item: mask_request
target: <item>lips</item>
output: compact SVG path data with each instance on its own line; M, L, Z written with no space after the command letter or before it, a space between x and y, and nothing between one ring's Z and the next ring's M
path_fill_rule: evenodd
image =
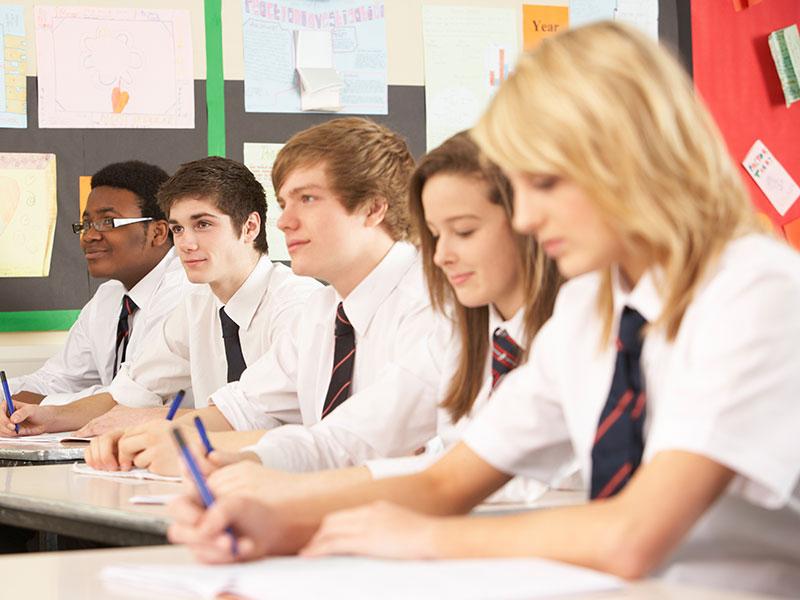
M302 246L308 244L310 240L298 240L288 241L287 239L286 246L287 244L287 249L290 253Z
M553 238L542 242L541 246L544 252L550 256L553 257L560 255L564 247L564 243L562 239L557 239Z
M101 258L108 253L108 250L95 248L88 248L84 249L84 253L86 260L95 260Z
M473 276L474 272L468 272L466 273L460 273L447 276L452 286L457 286L461 285L465 283Z

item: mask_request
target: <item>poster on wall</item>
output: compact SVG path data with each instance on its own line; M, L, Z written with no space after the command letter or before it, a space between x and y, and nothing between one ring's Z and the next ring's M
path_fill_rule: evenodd
M56 191L56 158L54 154L14 153L0 153L0 197L3 201L0 205L0 277L46 277L49 273L57 212Z
M35 19L38 81L39 127L44 128L194 128L194 81L192 44L189 11L180 10L86 7L35 6Z
M0 127L13 128L27 128L26 87L27 57L24 15L24 10L22 6L0 6Z
M272 167L278 153L285 144L275 143L244 143L244 163L264 188L267 199L267 217L266 229L268 248L268 255L272 261L289 261L290 257L286 246L284 234L277 228L277 221L282 211L277 201L271 179Z

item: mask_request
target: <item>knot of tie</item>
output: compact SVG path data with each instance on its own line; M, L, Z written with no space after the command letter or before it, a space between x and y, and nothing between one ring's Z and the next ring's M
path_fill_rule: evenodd
M352 335L354 331L353 327L348 318L344 310L342 301L337 305L335 325L335 336L338 337L346 335Z
M492 361L492 390L503 376L518 366L522 354L522 350L505 329L498 327L493 334Z
M625 305L621 317L617 345L619 351L638 358L641 354L643 344L642 329L647 322L639 312Z
M219 311L220 318L222 329L223 338L231 338L235 337L238 339L239 326L226 313L223 306Z
M127 294L123 296L121 310L120 314L120 318L126 318L131 315L135 313L139 308L133 300L132 300Z

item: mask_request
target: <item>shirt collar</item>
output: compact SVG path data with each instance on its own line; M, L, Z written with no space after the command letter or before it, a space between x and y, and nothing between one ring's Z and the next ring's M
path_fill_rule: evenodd
M493 304L489 306L489 317L490 335L492 335L498 327L504 329L519 346L522 346L524 342L524 315L525 311L524 307L520 307L510 319L504 320Z
M663 308L663 302L659 288L659 282L663 281L663 270L659 267L652 267L644 272L632 290L624 282L618 266L614 265L611 272L614 315L618 318L624 307L628 306L637 311L650 323L655 322L661 315Z
M159 283L170 265L176 258L175 249L171 248L158 264L130 289L125 292L133 301L139 309L145 309L153 297Z
M416 248L408 242L395 242L386 255L370 273L366 276L343 301L344 311L358 335L364 335L373 317L381 305L393 292L402 279L413 265L419 263L419 257Z
M269 282L274 266L270 259L265 254L259 260L245 281L224 306L226 314L238 325L240 329L245 331L249 329L258 308L265 297ZM224 305L215 297L218 308Z

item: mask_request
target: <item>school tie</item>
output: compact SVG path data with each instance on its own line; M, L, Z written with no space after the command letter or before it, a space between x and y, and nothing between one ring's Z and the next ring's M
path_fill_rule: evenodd
M351 386L355 357L355 332L344 311L341 301L337 306L335 321L335 338L333 367L330 381L324 404L321 418L325 417L347 399L351 392Z
M505 329L498 327L493 334L492 361L492 381L491 390L493 390L503 376L517 367L522 353L520 347L508 333Z
M220 318L227 365L227 381L230 382L239 380L243 371L246 369L246 363L242 353L239 335L239 327L228 315L222 306L219 311Z
M130 335L130 328L129 317L135 313L138 307L132 299L128 295L124 295L122 299L121 309L118 322L115 352L115 358L113 368L113 376L117 374L119 366L125 361L128 342Z
M646 404L645 384L640 365L640 360L643 342L641 329L647 322L636 310L626 306L623 310L620 322L617 344L618 351L609 395L600 417L592 452L591 498L605 498L617 494L627 483L640 464L644 448L643 431Z

